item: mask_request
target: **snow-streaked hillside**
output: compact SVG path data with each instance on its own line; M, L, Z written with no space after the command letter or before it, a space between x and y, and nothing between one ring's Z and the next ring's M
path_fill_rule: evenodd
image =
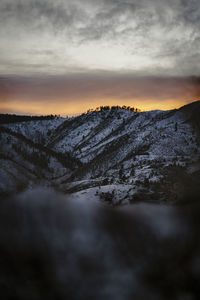
M36 143L44 144L48 143L48 141L49 137L54 130L67 119L63 118L56 118L52 120L43 120L24 122L17 122L13 124L13 123L6 126L11 129L13 131L21 134L30 139Z
M15 182L15 177L20 181L25 175L26 179L24 185L29 184L36 178L47 185L52 185L66 192L75 192L101 186L118 186L117 193L121 195L120 189L124 191L124 196L116 197L119 203L141 199L141 193L148 198L165 200L167 191L169 190L168 197L173 201L173 197L178 198L188 174L199 174L200 170L199 162L200 154L200 128L198 118L200 114L200 100L176 110L166 111L135 112L122 109L118 109L92 112L69 119L60 118L52 120L35 121L1 125L1 185L1 191L11 190L11 182ZM35 158L31 162L31 157Z
M66 121L60 126L57 129L49 144L55 150L61 152L72 151L84 162L88 162L107 149L114 144L123 147L120 152L120 161L130 154L140 154L148 151L149 155L169 156L180 155L190 155L192 150L196 149L196 141L190 124L186 123L186 119L177 111L170 111L165 112L159 111L146 112L138 113L120 110L122 111L117 111L94 112L78 117L74 120L70 121ZM177 122L177 131L176 129Z

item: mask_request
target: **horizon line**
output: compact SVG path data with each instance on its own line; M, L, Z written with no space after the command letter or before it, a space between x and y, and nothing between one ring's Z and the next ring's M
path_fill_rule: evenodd
M46 114L42 114L20 113L15 112L17 113L1 112L0 110L0 115L9 115L24 116L28 116L32 117L37 116L35 117L48 116L54 116L60 118L70 118L77 117L81 115L86 114L93 112L101 112L101 110L98 110L98 108L103 107L110 107L106 110L112 110L112 107L120 107L118 108L114 108L117 110L122 110L133 111L129 109L126 108L134 108L138 110L132 112L139 112L139 113L143 112L160 111L168 111L177 110L183 107L191 104L200 101L200 99L197 99L197 100L187 103L176 108L168 109L158 109L160 108L154 109L141 109L133 106L119 105L118 104L114 105L100 105L99 107L93 108L89 108L87 111L73 114L52 114L54 113Z

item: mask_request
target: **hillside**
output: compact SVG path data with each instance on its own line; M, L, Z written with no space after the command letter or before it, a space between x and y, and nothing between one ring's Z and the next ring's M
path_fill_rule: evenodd
M36 184L53 186L66 193L73 193L74 197L88 197L116 204L129 203L143 200L148 201L159 201L178 202L189 195L198 193L198 184L200 176L200 122L198 117L200 113L200 100L176 110L162 111L138 112L122 109L113 109L102 111L93 111L70 119L58 118L50 120L39 120L1 125L0 130L1 146L0 150L1 182L0 189L1 193L9 193L19 189Z

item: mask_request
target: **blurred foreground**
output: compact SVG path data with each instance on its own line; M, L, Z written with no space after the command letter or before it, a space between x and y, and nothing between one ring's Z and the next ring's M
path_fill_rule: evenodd
M155 300L159 299L184 300L199 299L200 291L200 206L196 203L179 207L173 207L161 205L140 204L112 209L99 204L93 204L89 201L71 200L49 189L38 188L18 195L11 199L1 200L0 205L0 290L1 299L30 300L58 299L63 300L70 299L102 299L117 300L142 299Z

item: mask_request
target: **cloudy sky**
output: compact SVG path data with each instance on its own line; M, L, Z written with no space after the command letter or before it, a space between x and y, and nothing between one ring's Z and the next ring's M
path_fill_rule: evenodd
M173 108L200 98L200 0L194 0L29 0L0 0L0 112L35 113L39 114L48 113L73 114L82 112L92 107L107 104L124 104L136 106L144 110L149 109L164 109Z

